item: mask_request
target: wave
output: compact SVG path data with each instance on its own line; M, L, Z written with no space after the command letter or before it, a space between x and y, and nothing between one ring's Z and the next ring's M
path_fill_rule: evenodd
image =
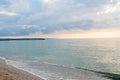
M120 80L120 74L111 73L107 72L97 71L88 69L77 67L74 68L79 69L80 69L92 72L100 74L104 77L114 80Z
M43 78L45 80L62 80L60 79L67 80L79 80L80 77L81 79L82 80L91 80L93 79L89 79L91 76L87 74L84 74L84 71L83 74L81 70L79 74L79 71L75 69L78 69L85 70L97 73L102 74L102 76L96 76L96 74L92 76L92 78L94 78L93 80L102 80L104 76L105 80L107 80L107 78L110 79L108 78L115 80L120 80L120 75L118 75L111 73L102 72L86 69L77 67L73 68L62 66L55 64L53 64L45 62L39 62L39 65L38 67L34 65L34 68L32 64L32 68L29 64L29 67L26 62L24 64L24 62L22 63L21 61L17 62L19 61L10 60L4 57L0 57L1 59L5 60L6 63L13 66L17 68L28 72L39 77ZM34 64L37 64L38 66L38 64L34 62ZM84 75L86 77L83 79ZM81 76L78 75L81 74ZM68 74L69 73L71 74ZM76 77L77 76L79 77Z
M22 62L14 61L9 59L5 57L1 57L0 55L0 59L3 60L4 60L5 63L12 66L16 68L24 71L39 77L45 80L47 80L45 77L38 75L31 71L27 69L22 67L23 66L27 65L26 64Z

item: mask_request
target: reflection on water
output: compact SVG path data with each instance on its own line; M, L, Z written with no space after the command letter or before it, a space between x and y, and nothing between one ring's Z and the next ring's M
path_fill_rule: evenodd
M16 41L0 42L0 54L1 56L5 56L9 58L10 55L11 57L11 59L34 59L39 61L44 62L55 64L62 65L69 67L79 67L88 69L92 70L110 72L115 73L119 73L120 75L120 39L47 39L43 41Z

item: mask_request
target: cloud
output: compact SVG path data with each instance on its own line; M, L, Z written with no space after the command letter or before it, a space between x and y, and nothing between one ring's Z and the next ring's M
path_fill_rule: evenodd
M103 10L102 11L97 13L98 15L107 14L116 13L120 12L119 8L120 6L120 1L116 1L116 0L115 1L111 0L110 3L111 4L108 4L104 6L103 5Z
M10 4L9 0L1 0L0 3L0 7L4 7L5 8L9 6Z
M17 14L18 13L6 11L0 11L0 15L12 16L16 16Z
M27 29L34 28L38 28L40 26L38 25L17 25L22 28L20 29Z
M120 5L120 1L118 0L93 0L91 3L91 0L4 0L4 1L0 3L1 7L0 5L0 26L2 26L2 28L0 32L0 35L14 35L12 36L21 35L21 36L28 35L34 33L39 33L47 35L51 34L55 34L55 32L58 32L64 30L66 31L73 30L77 29L85 31L88 30L106 28L116 28L116 29L120 27L120 11L119 9Z
M58 31L50 34L44 34L37 32L29 35L29 36L33 36L47 38L120 38L120 28L116 29L117 28L108 28L106 29L98 29L84 30L79 29L69 30Z
M44 4L45 3L48 4L49 2L50 4L51 0L42 0Z

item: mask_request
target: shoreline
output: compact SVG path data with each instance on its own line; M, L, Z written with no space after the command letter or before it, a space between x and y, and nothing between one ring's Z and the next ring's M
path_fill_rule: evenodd
M0 60L0 80L45 80L35 75L25 71L12 66L6 63L5 60L1 59Z
M46 80L46 78L42 78L41 76L35 75L35 74L23 69L19 68L16 67L10 64L6 61L7 60L1 57L0 58L0 80ZM110 80L108 79L113 80L119 80L120 79L118 74L116 77L116 74L110 73L100 72L92 70L82 68L76 67L74 68L78 70L84 70L82 71L88 72L96 75L94 76L93 74L93 78L96 77L94 78L99 79L101 76L101 80L103 77L103 80ZM85 80L86 80L88 78L92 78L88 75L90 74L86 74L82 73L81 75L81 80L84 80L82 77L84 76L85 77L86 76ZM95 76L98 75L98 77ZM55 80L57 79L52 79ZM64 68L66 68L65 66ZM76 80L78 80L77 78Z

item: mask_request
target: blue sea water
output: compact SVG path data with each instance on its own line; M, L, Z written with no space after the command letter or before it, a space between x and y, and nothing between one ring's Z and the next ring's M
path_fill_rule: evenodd
M110 73L120 74L120 39L47 39L45 40L34 40L26 41L28 40L22 41L0 41L0 56L6 58L7 62L12 65L16 67L33 73L37 75L42 77L47 80L112 80L107 78L106 78L92 72L84 70L85 69L103 72ZM76 69L76 67L79 68L84 68L82 69Z

